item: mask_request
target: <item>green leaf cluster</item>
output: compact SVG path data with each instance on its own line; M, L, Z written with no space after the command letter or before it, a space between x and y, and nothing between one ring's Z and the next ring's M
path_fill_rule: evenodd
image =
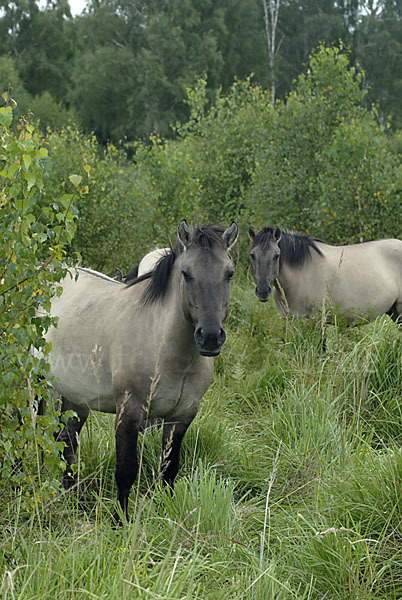
M45 174L45 195L49 203L55 190L61 181L65 192L76 191L75 207L79 213L76 232L69 249L71 253L78 252L81 256L83 265L114 275L116 266L128 267L136 257L140 258L142 250L150 241L149 225L153 219L152 208L149 204L149 194L145 203L141 194L143 181L139 182L136 166L127 161L125 153L110 145L105 149L100 148L94 136L89 137L84 135L72 124L57 132L49 132L45 140L49 155L49 166ZM59 201L53 203L59 207Z
M49 201L44 192L44 183L48 153L36 130L29 122L22 120L17 124L18 134L14 134L11 128L13 116L11 99L4 93L5 106L0 107L0 363L0 476L19 488L28 506L52 496L58 487L59 447L54 438L58 423L56 416L50 413L45 416L38 414L39 401L51 403L53 398L52 386L42 379L48 368L46 357L50 349L43 335L55 321L49 315L51 297L63 291L56 284L66 275L68 262L64 248L71 243L75 230L76 213L73 205L74 193L63 193ZM38 478L38 498L24 496L26 489L23 483ZM48 469L49 477L41 479L41 462Z

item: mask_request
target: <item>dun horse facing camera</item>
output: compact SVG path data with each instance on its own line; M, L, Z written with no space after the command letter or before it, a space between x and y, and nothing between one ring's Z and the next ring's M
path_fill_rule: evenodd
M164 418L160 480L172 487L179 467L179 457L182 440L198 409L200 400L213 379L213 357L219 354L226 337L223 325L228 312L231 280L234 269L228 254L238 238L238 228L235 222L226 229L214 225L191 229L184 220L178 225L178 236L174 248L163 254L152 272L124 284L95 271L78 268L78 279L73 271L62 281L63 293L52 301L51 314L59 318L58 326L49 330L46 340L53 344L49 360L55 387L62 399L62 411L73 409L78 416L69 420L60 437L65 443L64 455L67 465L63 480L66 489L75 485L71 467L74 462L78 435L91 409L116 414L116 478L119 504L126 517L130 489L137 475L137 438L140 427L147 418Z
M253 266L256 284L255 292L259 300L263 302L268 300L272 290L275 301L282 316L289 314L309 316L314 306L322 306L324 302L337 306L347 322L351 323L360 317L370 320L387 313L395 321L402 324L402 241L395 239L387 239L343 246L332 246L319 239L295 232L289 232L277 228L266 227L257 233L250 227L249 234L251 241L250 255Z

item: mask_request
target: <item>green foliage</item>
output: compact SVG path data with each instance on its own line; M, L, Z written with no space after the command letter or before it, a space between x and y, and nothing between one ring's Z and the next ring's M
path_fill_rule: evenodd
M88 132L95 132L99 140L106 144L111 139L117 142L128 137L134 137L140 133L138 119L136 115L128 120L127 116L129 111L127 98L131 89L138 93L138 86L132 77L135 72L135 65L132 54L125 48L110 46L98 46L94 52L92 48L80 55L72 75L73 85L69 91L69 97L75 108L81 125Z
M72 124L45 137L50 159L46 173L46 195L50 196L58 181L67 181L71 171L80 176L78 207L80 214L77 232L70 248L81 253L84 264L114 275L116 265L127 270L155 245L165 245L169 239L174 240L176 224L184 217L191 223L213 222L227 224L235 218L241 223L240 259L244 266L248 263L246 230L248 225L274 224L306 231L335 243L350 243L382 237L400 237L402 230L399 207L402 182L402 168L397 135L393 143L390 132L378 126L376 112L363 109L362 74L350 67L347 55L339 48L329 49L321 47L312 58L307 74L299 79L296 88L285 102L280 102L273 110L268 94L249 80L235 83L227 94L220 94L210 106L205 78L201 78L195 87L187 90L190 117L186 123L176 125L178 139L166 141L154 135L147 144L126 145L132 160L112 145L103 150L98 147L95 137L87 138Z
M37 125L43 133L49 128L60 130L69 121L71 114L63 105L62 103L56 101L47 90L40 95L34 96L29 105L34 119L38 121Z
M263 9L257 0L221 0L217 3L210 0L173 0L163 3L117 0L109 3L94 3L91 10L78 23L79 50L72 74L72 84L69 96L86 131L94 131L102 143L111 140L115 143L120 139L148 139L152 136L172 137L171 123L187 120L188 111L184 101L187 87L205 72L208 78L208 93L211 98L222 84L227 91L235 76L246 77L256 69L264 80L264 40L261 15Z
M69 83L73 45L73 33L66 17L70 15L69 4L63 0L56 0L41 11L38 0L16 0L11 3L1 0L0 35L0 54L4 55L8 54L16 58L16 64L25 88L31 95L40 95L47 90L58 102L65 99Z
M402 125L402 117L399 99L402 89L401 69L402 65L402 37L400 23L402 16L402 6L400 2L388 2L383 0L377 8L377 12L369 11L362 17L356 36L356 54L360 63L366 72L369 85L368 90L368 102L378 104L380 114L384 120L392 116L392 122L394 127L400 130Z
M48 158L44 175L45 186L43 192L48 202L59 203L54 198L54 193L60 181L67 190L71 188L71 182L75 185L78 193L76 199L75 206L79 213L76 233L69 246L70 253L77 252L81 255L83 264L108 273L114 277L116 266L127 269L137 263L152 244L157 242L156 232L160 233L162 227L164 235L158 237L166 240L166 229L161 226L165 224L158 218L153 199L157 194L148 173L143 174L140 169L126 160L125 154L111 145L104 150L100 148L94 136L88 138L81 133L73 123L58 131L48 131L44 143L48 151ZM73 181L68 180L71 173L76 175ZM183 169L182 165L178 163L178 168Z
M201 186L201 204L204 215L209 219L221 222L230 218L238 218L244 210L244 191L248 188L255 165L255 159L261 140L262 130L269 127L274 116L270 103L269 95L259 87L253 85L249 79L243 82L235 81L228 94L218 96L207 112L206 80L202 78L193 90L188 90L188 100L191 110L189 121L177 130L187 144L187 149L193 156L195 172Z
M17 69L16 62L11 56L3 55L0 58L0 91L8 90L16 104L14 108L14 122L18 124L18 119L23 115L27 115L32 98L25 88Z
M260 143L261 130L274 118L268 95L260 88L252 85L249 80L235 83L228 94L218 97L215 104L207 111L208 102L205 79L200 79L195 87L187 90L190 115L188 122L183 125L177 125L178 141L163 141L156 137L151 139L151 145L137 145L135 155L135 170L133 194L140 207L147 207L148 214L140 213L147 219L146 224L149 238L144 238L144 250L156 242L163 243L171 235L180 219L185 218L193 223L215 222L225 225L247 213L244 194L250 183L255 164L255 156Z
M187 91L190 114L188 122L177 126L179 142L162 142L156 139L151 147L139 147L136 154L138 181L145 203L150 187L153 195L148 201L165 219L165 227L183 217L190 218L199 214L202 221L226 222L237 218L242 224L241 248L244 257L247 240L245 233L247 222L260 225L269 223L306 231L335 243L350 243L383 237L399 237L402 233L399 207L402 182L402 163L399 155L392 151L387 133L378 123L375 110L368 111L361 105L365 94L362 89L363 75L350 66L348 56L341 47L329 49L321 47L311 59L307 74L300 77L295 90L286 101L278 103L275 110L271 107L268 94L248 81L235 83L228 94L219 96L208 111L206 80L202 78L195 88Z
M205 77L201 78L195 87L187 90L190 117L186 123L176 125L178 139L167 141L155 136L146 144L140 143L126 146L134 158L130 161L111 144L106 150L100 150L94 137L86 138L72 124L59 132L50 132L46 139L52 163L46 174L47 194L51 194L56 181L66 181L70 172L80 174L79 223L72 249L80 252L86 265L114 274L115 266L128 269L155 245L164 245L174 235L176 225L183 217L192 223L218 222L226 225L236 218L241 226L240 254L243 265L248 264L246 227L274 224L306 231L335 243L350 243L382 237L399 237L402 233L399 207L402 182L402 164L396 139L393 145L389 133L378 125L376 112L363 108L362 74L350 67L347 55L339 48L328 49L321 47L312 58L307 74L300 77L296 88L285 102L279 102L273 110L268 93L248 81L235 83L227 94L219 95L210 107Z
M187 87L203 74L207 74L208 97L212 99L221 88L226 94L236 77L245 80L252 72L257 83L267 89L272 85L267 48L263 3L259 0L172 0L166 3L119 0L98 1L88 0L86 12L72 19L67 0L56 0L44 3L37 0L0 0L0 57L14 57L19 79L30 95L40 97L45 92L75 114L87 134L94 132L102 143L146 139L153 135L172 137L171 123L187 120L188 112L184 102ZM401 126L402 118L400 98L402 86L401 53L401 3L396 1L349 0L344 2L325 0L290 0L279 3L275 59L277 97L284 99L294 87L294 78L304 71L312 51L319 43L336 44L340 41L351 49L352 65L362 65L366 72L366 106L376 103L383 123L390 117L394 129Z
M188 124L178 127L180 140L164 141L157 137L152 137L149 144L138 143L127 148L134 153L132 163L112 145L103 150L99 148L94 137L89 138L81 134L74 125L49 133L46 138L51 164L46 174L46 194L51 194L57 181L66 181L71 171L81 176L79 187L81 192L77 205L80 215L72 248L80 253L85 264L113 275L116 266L127 270L140 260L145 253L155 245L165 245L170 236L174 236L177 223L185 217L191 223L219 222L226 224L239 217L244 209L243 193L250 181L259 131L272 112L267 96L260 88L252 86L249 81L235 84L229 95L218 99L216 106L206 115L207 94L205 80L201 80L195 89L188 91L191 114Z
M390 152L385 132L377 123L376 113L363 108L362 74L350 67L347 55L339 48L330 49L321 47L311 59L307 74L300 76L295 90L286 101L278 105L275 118L264 142L247 200L258 224L268 223L309 232L334 243L350 243L382 237L398 237L402 231L402 225L399 217L400 193L402 182L402 164L399 157Z
M170 235L175 229L180 219L185 218L190 222L196 222L199 217L200 209L200 183L197 178L194 166L194 157L187 145L174 142L164 142L158 138L151 138L151 146L138 145L136 149L135 158L136 165L134 190L138 203L144 207L148 207L148 215L143 214L149 221L144 224L153 243L169 239ZM147 242L145 237L145 249L147 246Z
M370 240L383 237L402 237L402 221L398 218L401 206L400 197L402 186L402 162L388 151L385 135L371 117L365 115L359 119L353 118L346 122L342 122L335 130L331 142L321 153L322 169L317 178L317 192L319 196L314 203L315 214L311 218L313 231L325 232L325 236L338 243L356 243L363 240Z
M18 120L24 115L39 122L40 129L45 132L47 127L56 128L61 128L68 120L70 116L70 112L65 108L61 102L57 102L49 92L45 91L36 96L32 96L25 87L16 67L16 61L8 55L0 56L0 90L7 90L17 104L14 108L14 128L18 124Z
M37 503L48 499L59 487L58 476L53 469L59 465L58 448L52 433L57 429L57 418L37 415L39 400L50 402L53 396L51 387L40 378L47 369L46 358L49 348L44 339L44 334L54 321L48 314L51 298L62 291L54 286L66 273L65 245L71 242L75 229L74 192L60 194L47 201L44 191L44 166L49 159L47 149L41 144L38 132L27 121L19 121L19 135L12 134L12 99L5 93L6 106L0 107L0 178L1 182L0 205L0 333L1 340L0 353L0 466L1 478L21 487L26 505L32 509ZM38 478L38 494L30 497L32 480ZM40 473L40 458L42 454L44 466L50 469L47 477Z

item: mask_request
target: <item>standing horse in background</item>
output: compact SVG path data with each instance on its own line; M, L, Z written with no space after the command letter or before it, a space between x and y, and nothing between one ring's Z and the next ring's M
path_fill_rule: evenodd
M75 459L78 435L91 409L116 414L116 478L119 504L126 517L130 489L137 475L137 436L142 423L146 418L162 417L164 421L162 440L161 480L172 487L179 467L179 454L183 437L197 412L201 398L211 383L213 376L213 357L219 354L226 337L223 325L228 312L231 276L235 272L228 254L238 237L238 229L235 223L226 229L212 226L192 229L183 220L178 226L178 238L174 247L160 259L151 275L124 285L102 274L78 267L78 278L74 278L73 272L64 279L62 296L52 298L51 314L58 317L58 327L49 329L46 338L52 345L49 361L55 388L62 398L62 411L73 409L78 415L70 418L59 439L67 443L63 454L68 465L62 482L69 489L74 483L71 466Z
M137 276L139 277L149 272L153 271L159 260L166 256L170 252L170 248L157 248L145 255L141 260L138 266L138 272ZM126 277L128 279L132 278L129 271Z
M275 301L282 316L293 314L299 316L310 315L314 306L323 306L325 302L338 307L349 324L358 318L373 319L382 314L389 314L394 321L401 322L402 306L402 241L395 239L387 239L343 246L332 246L317 238L294 232L284 231L279 228L264 227L257 235L250 226L249 235L251 242L250 254L256 282L256 295L262 303L269 299L272 289Z
M158 260L170 252L171 248L157 248L145 255L141 260L139 264L135 266L124 276L119 268L116 268L116 275L115 279L120 282L126 283L152 271L157 264Z

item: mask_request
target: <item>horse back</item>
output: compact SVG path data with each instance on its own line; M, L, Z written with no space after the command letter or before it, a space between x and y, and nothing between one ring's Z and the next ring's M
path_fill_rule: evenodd
M365 242L358 244L343 246L327 246L324 250L326 258L332 265L335 270L339 270L347 266L351 271L367 273L367 277L374 273L382 273L386 276L389 274L394 277L402 273L402 241L397 239L390 238L381 240Z
M395 239L385 239L346 246L328 246L324 248L325 258L325 269L320 273L320 277L325 277L327 295L332 302L342 308L345 313L365 315L377 315L388 311L395 301L402 297L402 241Z

